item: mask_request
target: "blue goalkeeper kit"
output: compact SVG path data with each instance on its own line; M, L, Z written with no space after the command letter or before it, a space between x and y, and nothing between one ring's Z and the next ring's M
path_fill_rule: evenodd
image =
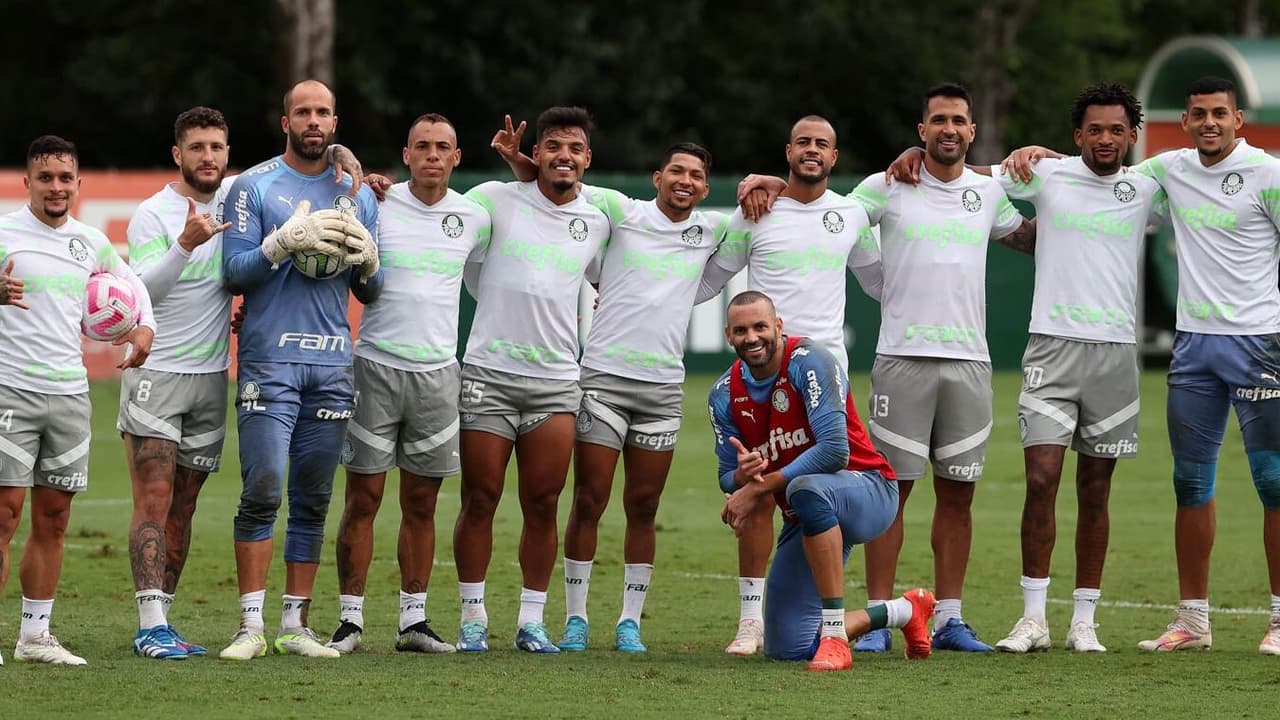
M225 217L233 224L224 233L224 279L232 293L243 294L246 317L239 335L237 414L243 489L233 531L237 542L271 539L287 473L290 506L284 554L288 562L318 562L332 485L353 403L350 330L347 315L349 289L362 304L374 301L382 290L382 271L362 282L356 267L332 279L316 280L303 275L286 260L276 267L261 253L262 239L289 219L300 201L310 201L312 211L332 208L350 209L373 235L376 225L376 202L369 188L361 188L356 198L350 198L351 180L335 181L331 170L311 177L289 168L280 156L239 175L226 199Z

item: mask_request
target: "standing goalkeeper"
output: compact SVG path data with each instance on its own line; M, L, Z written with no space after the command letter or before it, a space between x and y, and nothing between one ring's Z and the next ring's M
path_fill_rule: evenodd
M324 524L347 422L353 411L350 327L347 318L348 289L364 304L377 299L383 283L374 242L366 227L374 227L377 210L372 192L362 187L354 202L348 196L350 182L333 183L326 152L337 126L334 95L326 85L309 79L293 87L285 96L281 128L287 139L284 153L241 174L228 195L230 228L224 232L224 279L232 293L243 294L247 318L239 335L237 416L243 489L233 527L242 625L221 658L245 660L267 654L262 610L272 549L273 529L288 467L289 512L285 542L286 582L279 633L274 644L276 653L338 658L339 652L325 646L307 626L306 618L323 540ZM317 280L303 275L287 260L295 251L342 255L350 269L335 278Z

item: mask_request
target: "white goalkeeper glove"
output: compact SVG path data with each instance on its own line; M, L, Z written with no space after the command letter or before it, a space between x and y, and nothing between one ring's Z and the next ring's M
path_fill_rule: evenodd
M309 213L311 203L307 200L301 200L290 218L281 226L273 231L263 240L262 251L265 257L272 262L273 266L277 265L292 253L299 251L316 251L328 254L340 254L348 221L336 210L330 209Z
M344 263L351 267L358 267L360 271L361 281L364 282L379 270L380 265L377 247L370 233L354 215L346 211L341 211L347 223L344 228L343 249Z

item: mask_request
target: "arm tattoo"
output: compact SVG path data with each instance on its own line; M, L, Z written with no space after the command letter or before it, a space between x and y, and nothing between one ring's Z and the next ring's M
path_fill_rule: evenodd
M1012 233L996 241L1013 250L1034 255L1036 240L1036 220L1024 221L1019 228Z

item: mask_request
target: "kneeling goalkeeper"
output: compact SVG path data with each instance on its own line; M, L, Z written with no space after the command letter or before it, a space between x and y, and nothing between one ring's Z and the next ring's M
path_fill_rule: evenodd
M881 607L845 613L843 566L852 547L875 538L888 528L897 513L898 490L892 467L872 446L857 415L842 372L830 352L802 337L786 337L772 301L765 294L749 290L736 296L728 306L726 338L739 358L711 389L709 403L719 462L720 485L728 496L721 518L738 532L760 498L772 493L785 520L767 581L764 614L766 655L779 660L808 660L809 671L849 670L852 660L848 639L882 627L902 627L906 640L907 658L926 658L932 650L926 624L933 611L934 597L929 590L915 589Z

